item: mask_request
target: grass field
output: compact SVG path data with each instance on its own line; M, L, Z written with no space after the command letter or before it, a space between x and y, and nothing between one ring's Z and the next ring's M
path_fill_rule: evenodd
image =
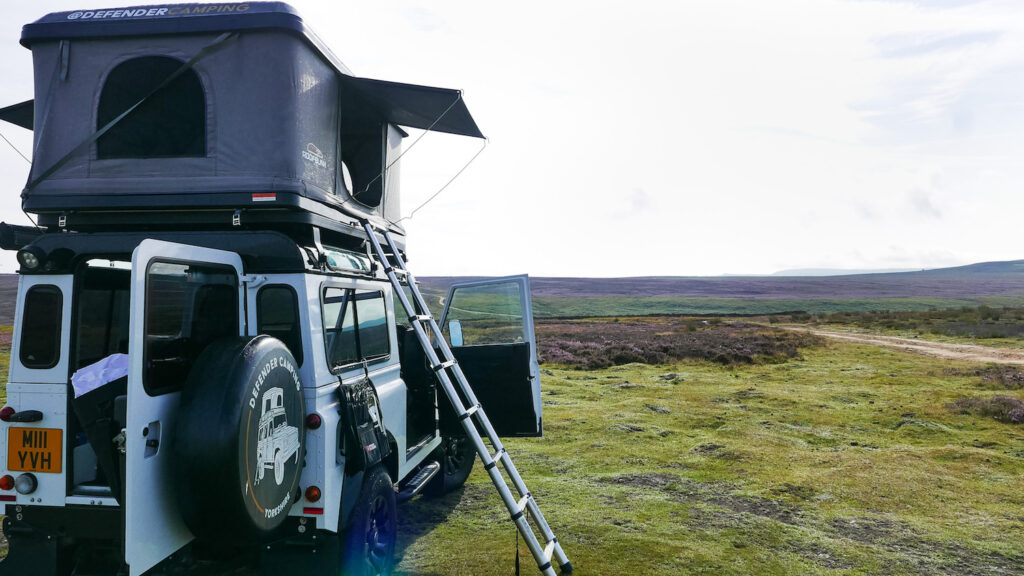
M544 364L545 438L507 441L511 452L580 575L779 574L909 574L1004 575L1024 573L1024 427L948 407L961 398L1024 397L1024 391L986 378L983 367L864 346L803 339L797 351L783 345L776 354L759 354L764 328L724 322L693 327L680 319L622 319L618 322L584 321L610 342L631 331L622 326L650 324L651 341L706 335L715 346L733 340L749 357L671 360L661 365L630 363L586 371L555 364ZM465 488L438 500L417 499L400 508L399 574L429 576L464 574L512 575L516 533L479 463ZM542 339L567 333L566 323L542 324L537 328ZM683 345L670 349L679 356L704 354L708 347ZM522 574L536 574L527 550L522 547Z
M509 441L510 449L580 574L1024 574L1024 498L1024 427L954 410L946 405L964 397L1023 396L981 378L975 366L857 345L833 343L802 349L802 358L784 362L728 366L693 360L658 366L629 364L591 372L545 365L545 439ZM512 574L515 534L483 471L478 466L465 490L436 502L417 500L401 510L401 574Z

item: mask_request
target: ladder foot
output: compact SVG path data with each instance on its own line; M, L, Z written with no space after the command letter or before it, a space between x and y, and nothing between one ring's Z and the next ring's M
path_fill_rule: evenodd
M559 566L560 575L566 576L573 573L573 568L571 562L567 562Z

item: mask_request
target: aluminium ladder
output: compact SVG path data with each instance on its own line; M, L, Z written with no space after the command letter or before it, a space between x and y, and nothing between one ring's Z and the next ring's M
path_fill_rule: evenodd
M546 576L555 576L551 559L557 560L561 574L566 575L572 573L572 566L492 426L446 342L440 336L441 330L430 313L412 275L408 270L387 228L380 229L394 260L394 266L377 239L375 227L366 220L360 220L374 253L383 266L397 296L408 315L409 321L428 360L468 437L472 442L519 532L522 536L536 561L540 572ZM519 501L515 499L507 481L499 468L500 463L520 495ZM528 511L544 539L543 548L526 516ZM473 421L474 417L485 433L494 453L489 450ZM413 298L411 303L406 295L398 275L404 276ZM436 336L436 343L443 357L439 358L430 340L427 328ZM456 382L471 406L466 409L452 381Z

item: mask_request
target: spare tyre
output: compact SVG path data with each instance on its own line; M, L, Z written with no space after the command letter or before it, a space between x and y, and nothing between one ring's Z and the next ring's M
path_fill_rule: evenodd
M273 337L263 335L255 337L231 338L213 342L201 353L189 374L183 389L175 427L174 448L176 482L179 506L187 526L200 539L218 541L248 541L270 534L284 522L299 491L299 479L303 463L305 434L302 386L296 361L285 345Z

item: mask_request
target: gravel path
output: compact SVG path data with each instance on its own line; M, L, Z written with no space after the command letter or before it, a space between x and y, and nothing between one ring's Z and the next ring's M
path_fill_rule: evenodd
M794 326L783 326L788 330L808 333L823 337L901 350L932 357L976 362L1024 365L1024 349L1002 348L978 345L940 342L912 338L908 338L853 332L843 332Z

